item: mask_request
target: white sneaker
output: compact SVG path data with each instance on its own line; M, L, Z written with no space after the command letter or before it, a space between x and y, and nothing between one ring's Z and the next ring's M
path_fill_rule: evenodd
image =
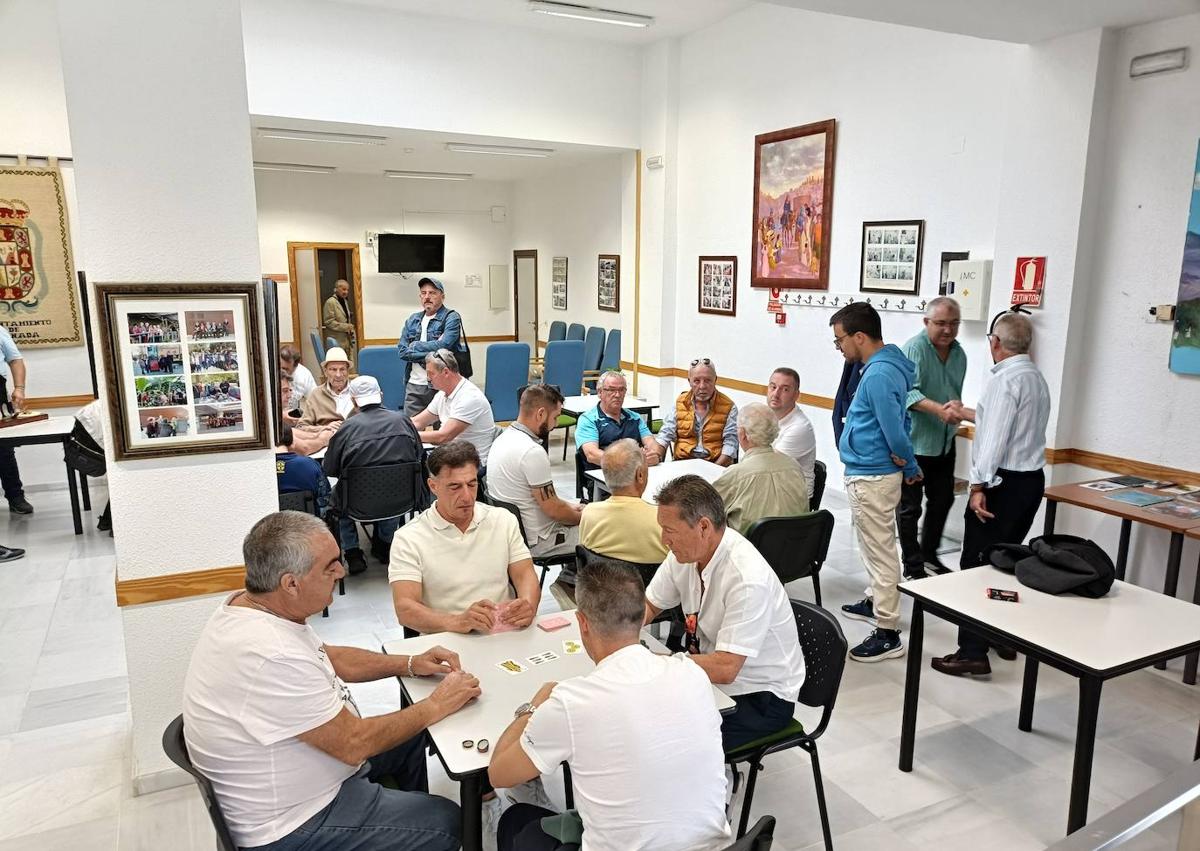
M486 851L497 851L497 837L499 822L504 810L507 809L506 802L501 794L497 793L493 798L482 802L482 848Z

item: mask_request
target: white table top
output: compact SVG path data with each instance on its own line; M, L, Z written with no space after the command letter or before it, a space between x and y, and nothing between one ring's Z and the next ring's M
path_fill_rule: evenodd
M308 456L314 460L321 461L325 456L327 450L327 446L325 446ZM423 447L427 452L432 450L437 447L433 444L423 443Z
M563 640L580 640L575 610L560 613L570 621L570 625L551 632L542 631L535 623L554 615L542 614L527 629L491 635L440 633L393 641L384 645L385 652L392 654L420 653L434 645L440 645L459 654L463 669L479 678L482 694L476 701L430 727L429 731L450 772L459 775L485 769L501 735L511 722L515 708L531 699L543 684L589 673L595 667L585 652L567 656L563 651ZM425 699L434 689L441 678L403 678L405 688L413 702ZM491 748L485 755L462 747L462 740L488 739ZM516 660L529 669L523 674L511 674L499 668L496 663L506 659ZM553 651L559 658L535 667L526 658L548 650ZM724 711L733 707L733 700L714 687L713 691L718 709ZM652 649L665 650L646 630L642 637Z
M1117 580L1104 598L1092 599L1072 594L1050 595L1020 584L1015 575L987 566L903 582L899 587L913 597L946 607L1098 673L1200 641L1200 610L1193 604ZM1020 595L1018 604L988 599L986 588L1014 590Z
M58 436L69 434L73 429L75 421L74 416L52 416L45 420L0 429L0 438L9 439L16 438Z
M703 459L686 459L664 462L648 468L648 483L642 499L651 504L656 504L655 496L661 487L670 481L683 475L692 474L699 475L711 484L721 477L728 468L716 464ZM604 483L603 470L596 469L587 471L587 475L599 482Z
M599 394L565 396L562 412L573 416L577 416L595 407L599 401ZM631 396L627 395L621 405L625 408L631 410L637 409L641 410L658 407L657 403L652 402L642 397Z

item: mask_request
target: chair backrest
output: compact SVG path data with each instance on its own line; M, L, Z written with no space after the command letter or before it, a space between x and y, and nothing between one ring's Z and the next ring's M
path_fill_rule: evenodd
M504 509L510 512L517 520L522 539L528 544L528 539L526 535L522 517L519 507L512 503L503 501L489 494L486 502L491 506Z
M622 337L620 329L614 329L609 332L605 343L603 356L601 360L600 369L603 371L620 369L621 345Z
M587 331L584 340L584 369L590 371L599 370L604 353L606 333L604 329L596 326L590 326Z
M362 375L368 375L376 378L382 391L384 407L394 410L403 410L406 393L404 374L405 364L395 346L386 345L364 347L358 351L356 371Z
M348 468L344 474L344 486L342 490L342 510L345 516L360 522L369 522L400 517L409 512L423 510L426 502L422 480L422 462L415 461L396 464Z
M217 836L218 851L237 851L237 847L230 833L216 798L215 792L210 781L195 768L188 753L183 731L183 719L181 715L170 722L164 732L162 742L164 751L171 761L191 775L197 784Z
M818 571L827 556L835 520L831 512L823 509L794 517L762 518L751 525L745 535L777 574L781 582L786 583L809 576Z
M550 323L547 339L548 343L565 339L566 335L566 322L557 320Z
M773 842L773 833L776 821L774 816L762 816L749 831L732 845L728 846L724 851L769 851Z
M805 677L798 700L807 706L824 709L818 726L808 734L812 739L824 732L835 703L848 654L848 644L837 618L825 608L800 600L790 600L796 620L800 645L805 664Z
M325 359L326 349L321 340L318 334L314 332L310 332L310 340L319 363Z
M517 390L529 382L530 347L526 342L490 343L486 351L486 371L484 393L491 405L495 422L508 422L516 419L518 414Z
M575 551L577 572L582 573L590 565L600 560L604 560L630 567L636 570L642 578L644 584L648 585L660 566L660 562L646 563L636 563L610 557L594 551L582 545L576 545Z
M582 341L585 337L585 327L580 323L571 323L568 327L565 339Z
M331 349L337 347L338 345L337 341L332 337L326 337L325 340L326 350Z
M279 510L292 510L315 515L317 514L315 496L311 490L304 490L287 493L280 493L278 497Z
M827 476L827 470L826 465L817 459L814 463L814 483L812 495L809 505L811 511L819 510L826 484Z
M574 396L581 394L583 383L584 361L584 342L576 340L549 342L545 350L543 383L557 385L564 396Z

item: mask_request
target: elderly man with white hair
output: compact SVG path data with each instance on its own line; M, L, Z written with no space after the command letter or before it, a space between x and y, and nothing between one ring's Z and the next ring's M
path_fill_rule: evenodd
M797 460L771 447L779 433L779 424L773 411L766 404L754 403L741 409L738 425L738 438L742 453L740 462L725 473L713 484L726 506L728 525L743 535L754 522L765 517L796 516L807 512L809 504L808 484Z
M580 543L590 550L613 559L640 564L661 564L668 551L662 540L655 507L642 498L648 482L648 469L644 451L633 438L623 438L609 445L602 454L601 465L606 485L612 494L609 499L590 503L584 507L579 525Z

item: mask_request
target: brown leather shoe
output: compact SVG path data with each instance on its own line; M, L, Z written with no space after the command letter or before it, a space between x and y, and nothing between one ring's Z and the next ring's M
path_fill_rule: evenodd
M999 658L1006 661L1014 661L1017 656L1017 651L1011 647L1004 645L992 645L992 650L994 650Z
M942 657L936 657L931 660L931 667L935 670L942 673L955 676L968 675L978 676L991 674L989 659L970 659L962 657L955 653Z

